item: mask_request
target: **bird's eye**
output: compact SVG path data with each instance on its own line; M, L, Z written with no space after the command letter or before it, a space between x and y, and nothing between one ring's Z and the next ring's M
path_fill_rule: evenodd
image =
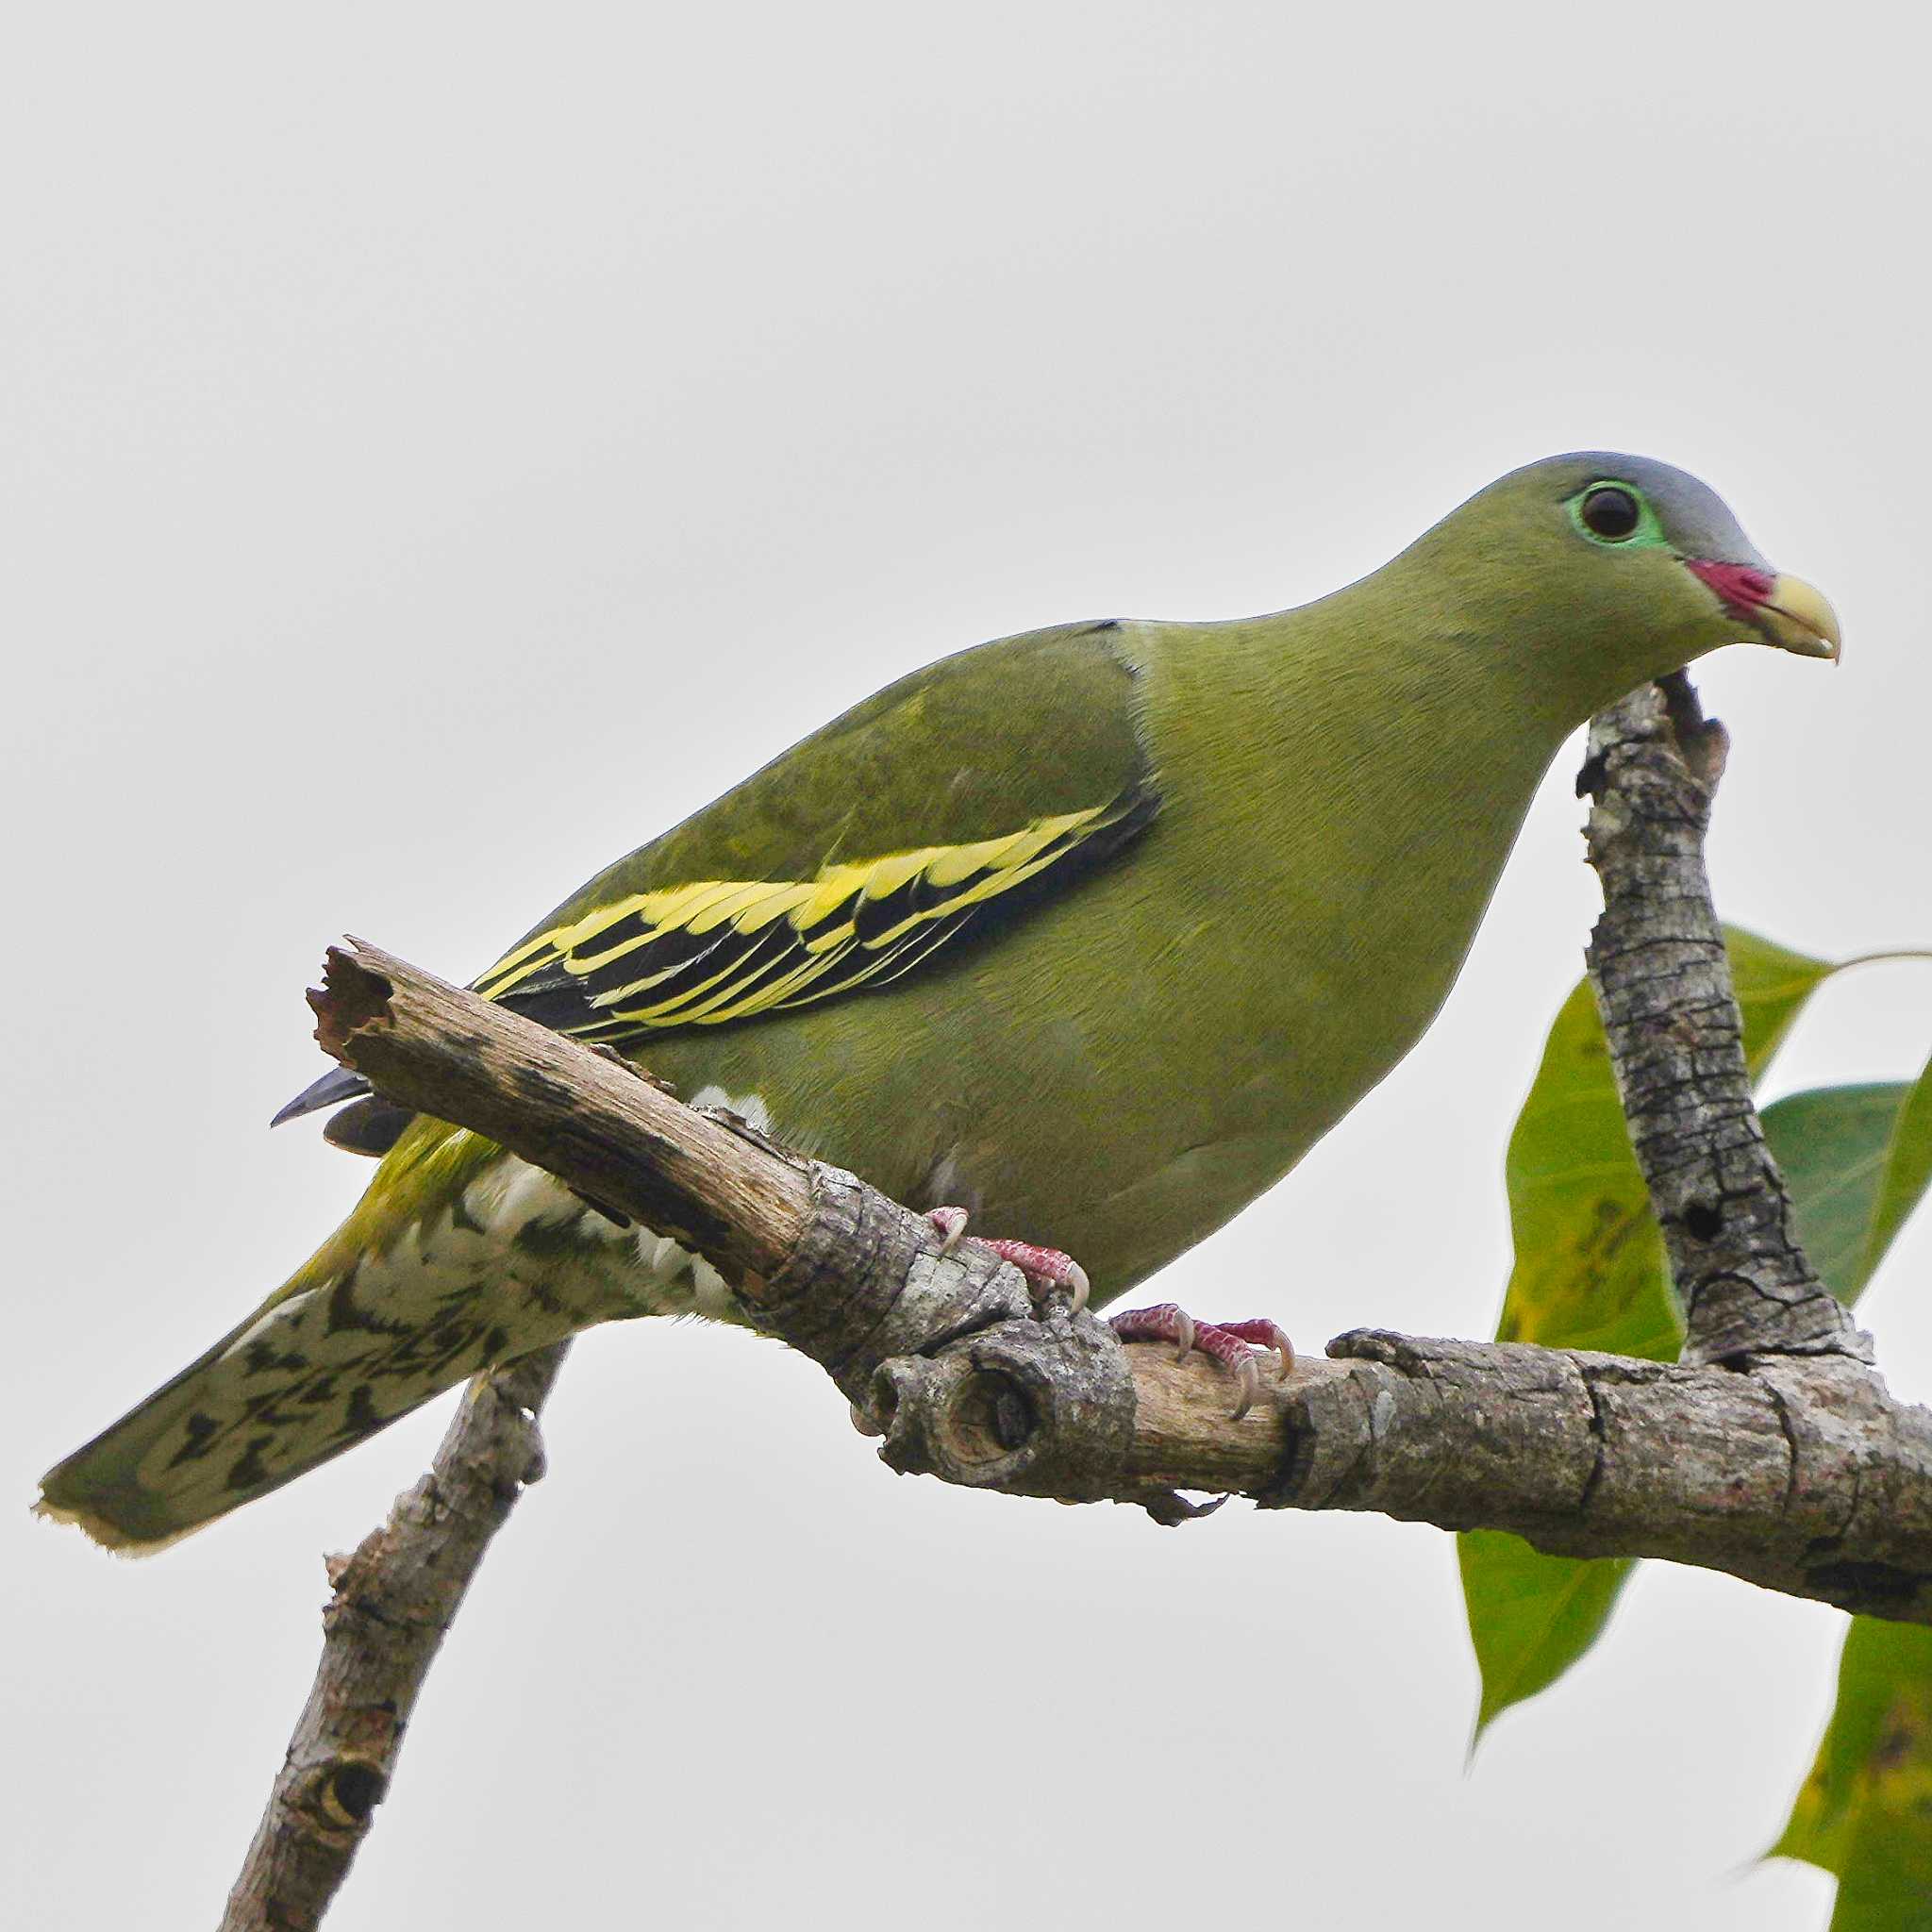
M1599 477L1567 499L1566 508L1574 531L1592 543L1634 548L1669 547L1669 540L1655 508L1635 485L1613 477Z
M1603 541L1616 543L1625 541L1636 533L1641 522L1641 511L1638 499L1627 490L1615 485L1600 485L1588 491L1582 498L1578 511L1579 519L1589 532Z

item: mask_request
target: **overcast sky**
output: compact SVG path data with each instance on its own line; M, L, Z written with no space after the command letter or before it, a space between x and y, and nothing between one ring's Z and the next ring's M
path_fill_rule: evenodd
M369 1172L268 1113L320 1068L300 991L344 929L464 977L584 877L895 674L974 640L1078 616L1236 616L1300 602L1370 569L1495 473L1556 449L1623 446L1692 467L1725 494L1762 550L1838 600L1850 640L1841 670L1737 650L1705 667L1704 691L1736 734L1712 858L1725 915L1822 954L1932 941L1927 851L1926 33L1923 8L1167 5L820 5L808 7L45 8L10 29L0 119L4 758L9 1399L0 1407L3 1839L15 1922L45 1929L209 1925L236 1871L315 1662L324 1552L350 1548L425 1464L446 1403L154 1561L124 1565L22 1514L37 1474L200 1351L313 1248ZM1827 1712L1840 1619L1711 1575L1647 1569L1594 1657L1463 1761L1475 1690L1448 1536L1381 1520L1224 1513L1173 1533L1124 1508L1063 1509L891 1478L814 1367L741 1334L635 1323L580 1342L548 1421L553 1470L495 1548L440 1664L331 1932L517 1924L843 1927L917 1898L920 1926L1162 1925L1259 1913L1288 1924L1810 1932L1829 1911L1820 1874L1748 1863L1777 1828ZM1425 1044L1281 1188L1160 1281L1200 1312L1278 1314L1306 1348L1355 1324L1487 1335L1509 1264L1501 1149L1593 915L1569 751L1552 773L1456 996ZM1932 1038L1932 967L1885 965L1828 987L1787 1052L1778 1085L1911 1073ZM1865 1305L1894 1387L1932 1394L1932 1225L1917 1226ZM950 1688L997 1655L1003 1704Z

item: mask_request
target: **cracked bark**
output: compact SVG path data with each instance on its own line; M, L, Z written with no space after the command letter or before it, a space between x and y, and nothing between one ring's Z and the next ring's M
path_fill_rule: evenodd
M1594 795L1589 843L1607 898L1589 955L1626 1113L1684 1306L1689 1339L1682 1363L1354 1330L1263 1392L1239 1422L1222 1371L1153 1343L1127 1345L1060 1301L1036 1310L1018 1274L972 1246L942 1257L930 1224L841 1171L798 1158L727 1116L686 1108L640 1074L362 944L333 952L315 1006L323 1045L395 1101L477 1130L561 1178L594 1205L669 1233L712 1260L737 1293L745 1318L822 1363L896 1471L1019 1494L1139 1505L1165 1524L1200 1512L1180 1492L1245 1495L1271 1508L1371 1510L1451 1529L1499 1527L1560 1555L1668 1557L1869 1614L1932 1624L1932 1412L1893 1402L1871 1366L1871 1348L1796 1247L1782 1181L1762 1141L1701 847L1724 741L1681 676L1637 693L1594 722L1580 790ZM410 1703L483 1549L533 1469L534 1410L557 1365L552 1355L478 1381L425 1481L333 1578L323 1665L224 1927L312 1927L342 1876L391 1774ZM494 1424L477 1421L506 1384L510 1407Z
M1757 1355L1835 1354L1871 1362L1871 1344L1808 1263L1791 1231L1790 1196L1766 1146L1753 1097L1722 930L1711 899L1702 851L1713 797L1728 747L1722 724L1705 719L1690 680L1681 673L1634 692L1592 721L1579 791L1592 795L1586 840L1607 900L1586 955L1633 1144L1662 1234L1686 1323L1685 1361L1733 1362Z
M351 1557L328 1559L332 1597L324 1613L325 1647L314 1683L222 1919L220 1932L303 1932L318 1924L347 1872L387 1790L411 1711L432 1661L491 1539L525 1488L544 1473L537 1419L569 1343L523 1358L472 1383L425 1476L398 1499L387 1523L369 1535Z
M929 1223L839 1170L793 1156L725 1117L692 1111L636 1074L371 948L331 954L318 1037L393 1098L477 1128L618 1212L683 1230L734 1284L747 1321L816 1358L882 1436L880 1455L894 1469L1017 1494L1139 1504L1176 1521L1179 1491L1243 1494L1273 1507L1367 1509L1451 1528L1502 1527L1565 1555L1665 1557L1874 1614L1932 1622L1932 1414L1893 1403L1869 1367L1844 1353L1756 1351L1749 1375L1717 1363L1670 1365L1580 1352L1352 1332L1277 1384L1238 1423L1226 1374L1199 1357L1178 1364L1163 1344L1123 1345L1103 1324L1056 1303L1036 1311L1018 1274L971 1245L944 1257Z

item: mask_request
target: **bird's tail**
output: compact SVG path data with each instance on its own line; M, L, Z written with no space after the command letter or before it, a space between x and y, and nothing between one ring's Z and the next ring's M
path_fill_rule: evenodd
M39 1514L77 1524L99 1544L132 1555L151 1552L333 1457L474 1373L558 1340L615 1308L591 1309L582 1294L558 1295L553 1285L572 1281L568 1245L576 1240L584 1207L553 1182L474 1136L424 1121L404 1137L346 1224L291 1281L187 1369L42 1477ZM532 1241L545 1247L541 1267L533 1265Z
M426 1375L407 1386L384 1374L385 1405L377 1407L370 1361L345 1386L340 1373L313 1366L291 1325L272 1306L224 1338L194 1362L42 1477L36 1514L79 1526L98 1544L126 1555L150 1554L341 1453L428 1399L464 1372L455 1368L445 1380Z

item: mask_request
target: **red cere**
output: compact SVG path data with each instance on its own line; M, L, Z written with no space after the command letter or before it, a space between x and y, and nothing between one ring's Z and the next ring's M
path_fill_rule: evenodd
M1686 560L1687 567L1714 591L1728 608L1744 614L1767 602L1774 587L1775 579L1770 573L1750 566L1690 558Z

